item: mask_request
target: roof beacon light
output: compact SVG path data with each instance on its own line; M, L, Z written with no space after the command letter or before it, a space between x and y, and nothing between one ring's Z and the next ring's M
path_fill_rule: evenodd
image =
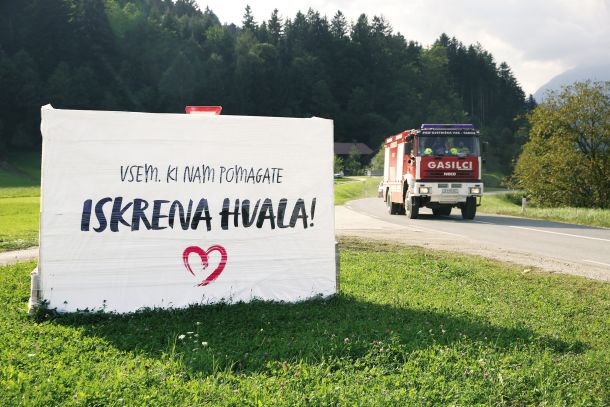
M422 124L421 129L474 129L474 126L471 124Z
M220 115L220 114L222 110L222 106L187 106L186 105L185 110L187 114L199 114L216 115Z

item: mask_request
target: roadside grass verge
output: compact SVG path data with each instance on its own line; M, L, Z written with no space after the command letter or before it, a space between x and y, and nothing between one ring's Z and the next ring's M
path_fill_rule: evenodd
M378 185L382 180L382 177L362 177L365 181L353 180L353 182L348 182L336 183L334 187L334 201L335 205L341 205L350 200L358 199L368 197L377 197Z
M57 316L41 313L34 319L25 314L32 262L0 268L0 405L102 405L307 405L609 405L610 340L609 336L610 284L575 277L535 272L481 258L381 243L374 246L362 240L342 239L341 243L342 293L335 298L314 300L296 304L256 303L194 307L185 310L147 311L128 315L86 314Z
M610 209L576 208L569 207L557 208L543 208L527 206L524 213L521 209L521 199L524 193L506 193L508 194L486 195L482 198L482 204L477 211L484 213L498 214L507 215L537 219L570 223L593 226L610 228Z
M0 251L21 249L38 245L40 186L40 152L17 151L8 153L0 168Z

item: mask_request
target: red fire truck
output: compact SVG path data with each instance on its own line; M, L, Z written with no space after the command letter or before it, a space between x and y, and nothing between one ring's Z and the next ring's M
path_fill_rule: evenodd
M474 219L483 191L483 185L481 175L481 159L479 145L479 131L470 124L423 124L420 129L408 130L386 139L385 150L383 196L390 214L405 214L412 219L418 218L420 208L427 207L431 209L434 215L450 215L452 208L456 207L461 209L463 219Z

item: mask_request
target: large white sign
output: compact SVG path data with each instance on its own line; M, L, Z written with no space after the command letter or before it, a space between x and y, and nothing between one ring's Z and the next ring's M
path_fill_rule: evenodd
M120 312L134 311L144 307L182 307L192 304L245 301L253 299L295 301L336 292L334 240L333 171L333 121L316 118L307 119L58 110L44 106L42 113L43 154L39 275L41 299L48 301L50 307L65 312L102 309Z

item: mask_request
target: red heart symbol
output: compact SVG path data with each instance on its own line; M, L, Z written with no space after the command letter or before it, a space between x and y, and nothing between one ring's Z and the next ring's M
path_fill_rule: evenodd
M227 260L227 251L221 246L215 245L208 248L207 251L198 246L191 246L186 248L183 253L183 258L184 264L188 271L194 276L196 276L189 263L189 255L194 252L200 256L204 271L208 266L208 255L214 251L218 251L221 255L221 259L219 264L213 272L202 282L196 286L206 286L217 278L221 274L225 267Z

